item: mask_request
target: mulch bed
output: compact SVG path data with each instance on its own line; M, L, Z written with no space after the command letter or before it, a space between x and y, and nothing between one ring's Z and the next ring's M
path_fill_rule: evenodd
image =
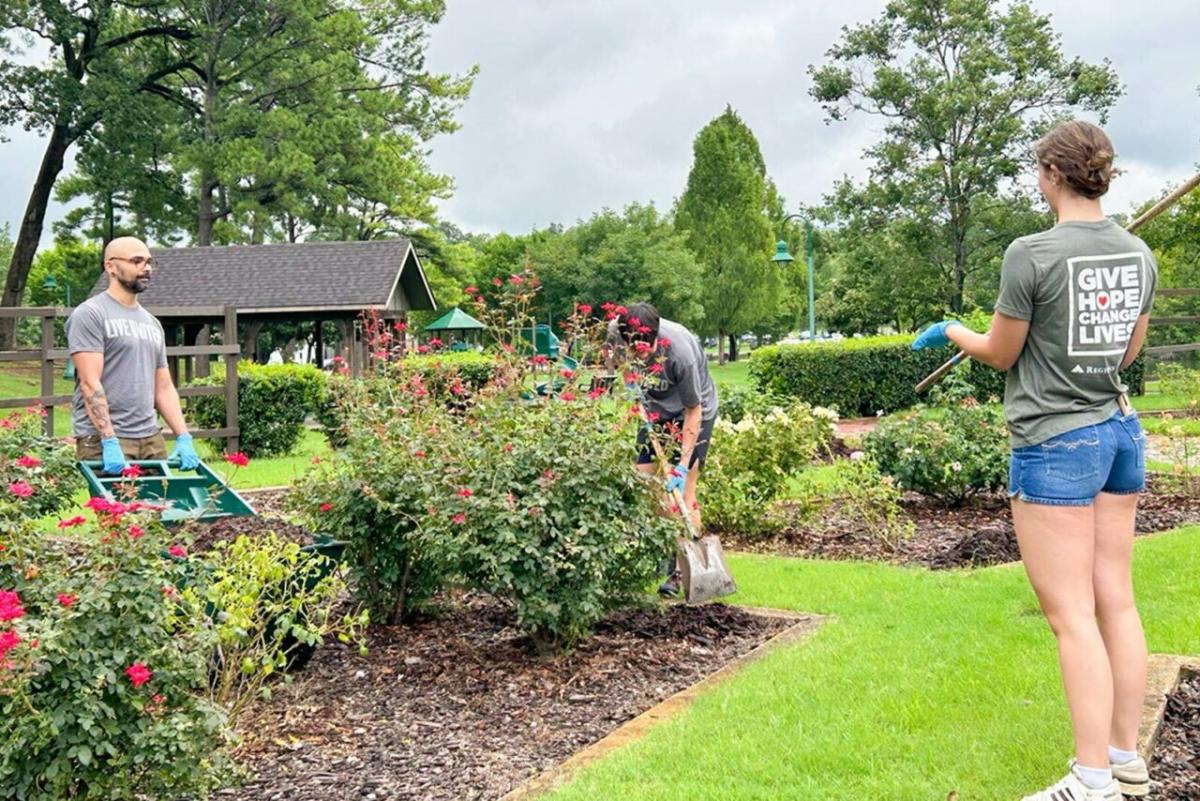
M299 799L497 799L535 775L560 762L658 702L702 679L793 623L719 605L630 611L605 620L575 651L556 660L539 659L505 607L479 596L461 599L440 616L402 627L372 626L367 657L339 644L323 647L290 686L280 687L259 718L245 723L239 757L248 770L247 782L220 795L246 800Z
M1168 699L1162 728L1154 752L1151 770L1154 786L1152 797L1158 801L1195 801L1200 798L1200 673L1186 674L1180 686Z
M815 525L797 525L789 527L779 536L767 539L726 536L722 538L725 549L813 558L873 560L940 569L983 566L1020 560L1007 497L1003 495L983 497L962 508L947 508L914 493L907 493L902 502L903 511L916 526L915 535L894 547L883 541L864 535L857 520L830 515ZM1140 496L1136 531L1140 535L1200 522L1200 498L1170 495L1156 489L1160 482L1151 477L1148 491Z
M272 490L265 492L248 492L240 493L250 504L257 514L252 516L221 518L210 523L188 522L181 532L183 536L193 538L191 549L198 553L208 552L217 542L234 540L240 535L260 535L272 532L283 539L303 545L311 545L314 540L313 533L305 527L289 522L283 504L286 490Z

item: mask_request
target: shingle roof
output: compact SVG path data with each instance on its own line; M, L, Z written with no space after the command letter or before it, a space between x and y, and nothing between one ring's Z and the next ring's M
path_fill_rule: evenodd
M386 308L394 290L404 292L411 309L436 309L436 304L410 241L405 239L359 242L310 242L293 244L247 245L151 249L156 265L150 287L139 296L139 302L146 307L235 305L242 311L264 311ZM102 273L92 291L93 295L107 288L108 276Z

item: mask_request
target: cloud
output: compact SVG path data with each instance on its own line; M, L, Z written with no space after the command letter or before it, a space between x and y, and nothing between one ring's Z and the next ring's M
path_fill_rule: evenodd
M880 120L861 116L844 123L825 125L820 107L808 95L807 65L823 62L826 50L839 39L841 27L868 20L882 11L884 0L797 3L792 0L573 0L564 3L539 0L449 0L447 16L432 34L428 64L434 70L460 72L477 63L481 70L474 92L460 114L462 130L432 142L432 166L456 178L456 193L441 205L444 216L467 230L521 232L553 222L571 223L602 208L649 201L667 209L684 188L695 134L730 103L756 132L769 169L791 208L818 201L842 175L863 176L862 150L879 137ZM1200 159L1200 72L1178 69L1193 61L1191 36L1198 18L1194 0L1161 0L1151 5L1112 0L1033 0L1037 11L1051 14L1066 53L1093 61L1110 57L1126 89L1107 122L1125 173L1114 186L1108 207L1121 212L1191 175ZM0 220L18 224L41 156L41 142L24 131L10 131L14 141L2 146ZM62 216L62 207L55 206L49 219Z

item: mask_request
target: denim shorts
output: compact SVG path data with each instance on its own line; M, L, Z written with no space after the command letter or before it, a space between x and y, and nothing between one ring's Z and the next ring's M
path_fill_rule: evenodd
M1139 492L1145 487L1145 454L1146 438L1136 413L1125 416L1118 412L1104 422L1075 429L1035 445L1013 449L1010 462L1009 495L1031 503L1070 506L1088 506L1099 493L1130 494Z

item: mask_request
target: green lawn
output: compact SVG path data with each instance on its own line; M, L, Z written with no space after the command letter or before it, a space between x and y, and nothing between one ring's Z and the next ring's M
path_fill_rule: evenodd
M834 615L810 641L778 650L703 697L685 714L593 766L550 798L560 801L622 798L664 801L719 798L731 801L778 799L944 799L952 789L971 801L1011 801L1060 777L1071 751L1070 728L1060 686L1053 640L1019 565L968 572L934 572L881 565L735 555L731 564L741 589L734 602ZM1200 588L1188 566L1200 544L1200 527L1137 542L1136 572L1140 601L1152 652L1200 654Z
M753 383L748 373L749 357L736 362L728 362L724 365L719 366L712 362L709 367L710 373L715 383L720 387L740 387L751 388Z
M235 469L224 462L223 454L218 454L214 442L202 441L197 448L205 462L230 478L235 489L247 489L288 485L296 477L312 466L313 457L325 457L331 452L321 431L306 429L300 444L294 454L281 457L252 459L247 467Z

